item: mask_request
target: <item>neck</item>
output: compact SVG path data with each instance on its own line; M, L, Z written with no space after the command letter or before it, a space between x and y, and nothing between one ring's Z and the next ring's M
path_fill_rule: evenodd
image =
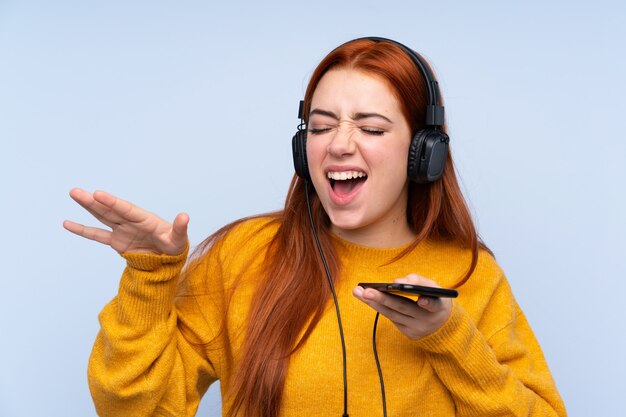
M331 231L340 238L347 241L358 245L376 248L391 248L403 246L413 241L416 235L415 232L408 223L403 212L401 216L390 220L389 224L374 224L356 229L341 229L331 224Z

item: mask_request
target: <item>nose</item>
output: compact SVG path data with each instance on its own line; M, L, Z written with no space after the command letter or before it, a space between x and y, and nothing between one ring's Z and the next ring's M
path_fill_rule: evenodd
M340 124L332 138L328 146L327 151L331 156L338 158L342 158L355 152L356 148L356 143L353 137L354 132L352 128L343 124Z

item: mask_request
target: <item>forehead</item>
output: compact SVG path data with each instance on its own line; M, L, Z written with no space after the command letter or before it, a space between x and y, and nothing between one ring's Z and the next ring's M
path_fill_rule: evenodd
M315 90L312 97L311 109L320 108L338 113L350 114L355 112L368 111L375 111L390 116L400 112L399 102L386 80L379 76L352 69L334 69L329 71L322 77Z

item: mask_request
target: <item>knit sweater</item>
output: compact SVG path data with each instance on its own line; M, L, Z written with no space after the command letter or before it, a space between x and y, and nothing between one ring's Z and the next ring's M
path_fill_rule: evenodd
M195 416L200 399L212 382L220 379L222 394L229 387L239 360L248 322L250 301L262 276L259 271L267 245L279 227L265 219L254 219L238 225L180 276L188 252L175 256L126 253L127 266L122 275L118 295L104 308L99 317L101 326L89 362L89 384L98 414L102 416ZM426 416L565 416L566 412L541 350L523 313L516 302L503 272L488 253L481 250L476 269L453 302L450 317L438 330L419 340L409 340L388 320L381 316L377 332L377 346L385 384L388 415L393 417ZM347 352L348 410L351 417L382 416L380 385L372 349L372 330L375 311L354 297L350 291L360 282L388 282L413 272L434 280L444 287L453 285L467 270L471 259L470 251L448 242L425 241L406 256L389 264L404 248L379 249L361 246L333 237L341 263L336 289L341 310ZM335 312L331 302L307 342L290 357L281 407L281 416L316 417L341 416L343 407L342 353Z

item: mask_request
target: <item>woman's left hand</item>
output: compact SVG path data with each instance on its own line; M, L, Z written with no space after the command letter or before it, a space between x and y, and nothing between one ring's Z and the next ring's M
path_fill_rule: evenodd
M422 296L416 301L403 297L390 294L386 294L371 288L364 289L358 286L353 289L353 295L392 321L397 328L410 339L417 340L434 332L441 327L450 315L452 304L451 300L447 298L438 298ZM435 287L441 288L436 282L416 274L410 274L403 278L394 279L394 283L400 283Z

